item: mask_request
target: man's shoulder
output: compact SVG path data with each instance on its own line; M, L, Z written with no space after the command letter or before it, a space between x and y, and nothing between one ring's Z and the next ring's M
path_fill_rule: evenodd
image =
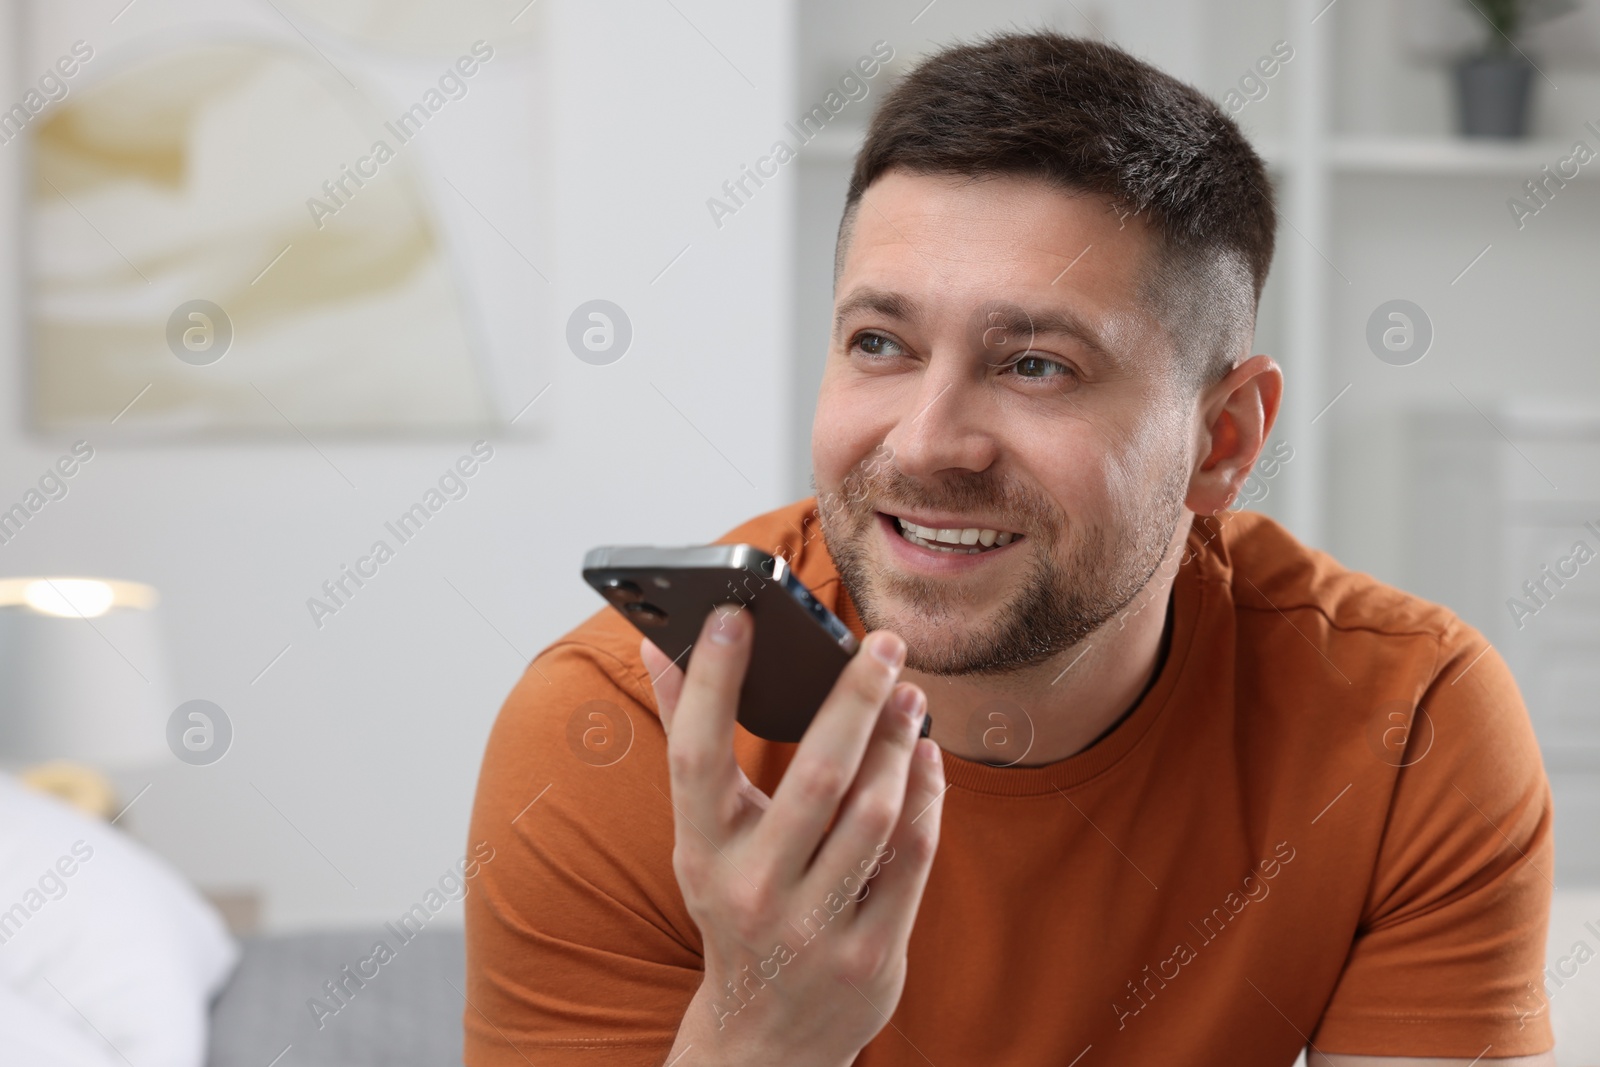
M1348 568L1328 553L1305 544L1267 515L1240 510L1197 519L1188 541L1193 551L1202 556L1202 575L1227 584L1236 612L1262 612L1289 617L1310 612L1322 618L1331 635L1364 633L1402 637L1430 636L1444 642L1483 640L1449 608L1393 586L1369 574Z

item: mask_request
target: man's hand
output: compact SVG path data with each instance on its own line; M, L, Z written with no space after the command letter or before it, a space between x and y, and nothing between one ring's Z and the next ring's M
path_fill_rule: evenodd
M733 743L739 692L749 660L753 620L743 609L721 606L707 618L686 674L646 639L640 646L667 733L675 833L674 868L688 911L702 931L706 977L686 1013L667 1063L694 1045L694 1064L775 1063L829 1067L847 1064L888 1023L904 987L907 944L938 842L944 784L941 752L931 740L918 740L926 696L912 683L895 684L904 660L904 641L886 630L870 634L822 704L771 799L752 784L735 761Z

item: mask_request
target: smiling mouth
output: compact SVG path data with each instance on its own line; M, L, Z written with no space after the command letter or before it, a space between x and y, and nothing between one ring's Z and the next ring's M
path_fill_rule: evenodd
M921 547L936 551L960 554L979 554L996 550L1024 538L1024 534L985 528L970 527L962 528L933 528L911 523L897 516L887 515L892 521L897 532L906 540Z

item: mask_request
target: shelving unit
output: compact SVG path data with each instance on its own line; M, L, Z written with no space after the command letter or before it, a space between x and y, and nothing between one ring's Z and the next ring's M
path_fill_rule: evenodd
M1505 143L1473 142L1451 137L1414 138L1334 136L1327 147L1327 165L1339 174L1377 174L1449 177L1526 178L1537 176L1542 166L1554 164L1571 153L1571 143L1541 140ZM1580 167L1574 179L1589 180L1600 174L1600 168L1591 165ZM1263 155L1271 162L1275 157L1276 145L1262 145ZM1599 140L1593 147L1600 148Z
M1551 140L1507 142L1475 142L1453 137L1332 136L1323 151L1326 168L1335 175L1405 175L1472 178L1535 177L1543 165L1553 166L1571 153L1571 143ZM811 160L848 164L853 160L864 135L863 127L838 125L822 129L803 150ZM1256 148L1271 169L1281 172L1293 166L1292 147L1281 140L1257 141ZM1592 165L1581 167L1572 180L1590 180L1600 177L1600 159ZM1600 134L1596 135L1592 146L1600 152Z

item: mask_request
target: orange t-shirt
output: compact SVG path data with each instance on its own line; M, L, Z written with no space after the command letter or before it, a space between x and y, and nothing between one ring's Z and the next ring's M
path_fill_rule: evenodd
M1175 582L1170 654L1134 711L1088 750L1044 767L997 767L944 755L947 784L939 846L909 945L905 991L888 1024L854 1061L860 1066L1183 1063L1284 1067L1308 1041L1325 1052L1470 1058L1538 1053L1553 1047L1541 977L1553 858L1550 792L1525 707L1501 657L1452 613L1342 567L1259 514L1227 513L1194 522ZM684 906L672 865L674 826L663 732L633 626L607 606L539 654L506 701L487 745L470 832L497 849L467 898L466 1062L473 1067L662 1064L702 975L702 938ZM863 632L820 534L813 497L758 517L722 537L787 557L798 577L858 634ZM737 729L736 758L753 783L771 795L797 746L766 742Z

